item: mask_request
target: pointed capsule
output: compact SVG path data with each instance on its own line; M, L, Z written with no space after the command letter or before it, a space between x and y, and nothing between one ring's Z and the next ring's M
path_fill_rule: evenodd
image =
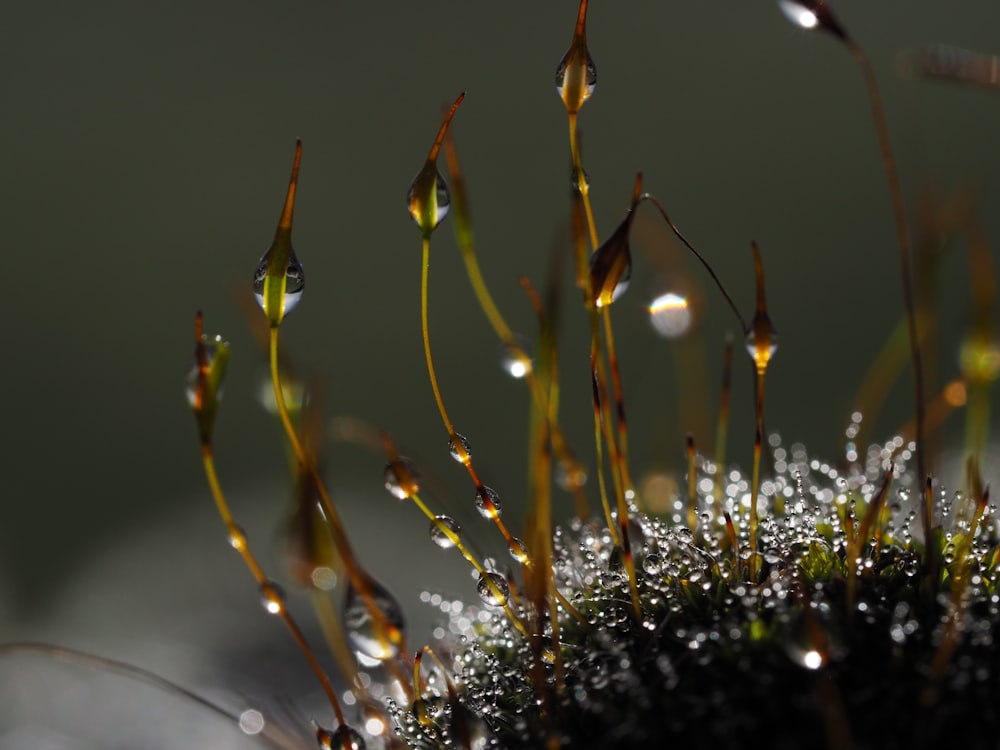
M229 354L229 346L219 335L210 340L202 332L203 313L198 310L195 321L195 344L194 363L187 374L185 391L190 406L195 413L202 445L211 443L215 420L222 391L222 385Z
M763 375L776 350L778 341L777 332L768 315L766 301L762 261L758 245L754 241L752 248L754 256L757 302L755 314L748 327L745 340L747 350L754 362L758 374Z
M808 30L821 30L832 34L842 40L847 40L848 35L835 16L825 0L778 0L778 6L787 19L795 25Z
M621 297L627 288L631 276L632 266L629 237L635 209L641 200L642 172L636 176L632 200L626 215L612 234L590 257L590 274L591 304L597 307L609 305Z
M295 198L302 150L301 141L297 141L295 156L285 203L272 244L261 258L254 273L253 288L258 303L272 328L278 327L284 318L300 301L304 288L304 270L292 247L291 238Z
M319 490L312 472L300 464L296 482L294 506L285 530L285 564L291 578L298 586L329 590L337 583L337 571L342 566L333 541L328 520L322 509Z
M444 119L424 164L412 182L407 197L407 207L411 216L425 238L429 238L433 231L447 215L451 200L447 185L437 168L437 158L443 141L455 112L465 96L464 91L454 102Z
M586 17L588 0L581 0L576 25L570 47L564 55L556 69L555 82L558 94L563 101L569 114L574 115L578 112L584 103L592 94L597 82L597 72L596 67L587 47L586 30Z

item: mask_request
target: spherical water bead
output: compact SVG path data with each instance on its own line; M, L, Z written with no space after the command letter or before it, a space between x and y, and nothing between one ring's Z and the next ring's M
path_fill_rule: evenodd
M366 743L362 736L356 731L347 725L341 725L333 732L317 726L316 735L318 744L321 750L366 750Z
M690 329L693 317L687 298L672 291L659 296L651 302L648 308L651 324L658 334L665 338L678 338L684 334Z
M509 597L509 584L504 576L495 572L487 572L480 575L477 587L478 593L481 599L487 606L498 607L506 604Z
M384 485L391 495L399 500L404 500L419 492L420 487L421 475L415 464L410 458L400 457L395 461L386 465L384 472Z
M261 585L259 590L261 602L267 612L271 614L280 614L285 608L285 596L283 591L280 586L272 581L267 581Z
M555 74L555 85L560 98L563 98L563 94L566 83L566 78L568 66L572 62L571 58L576 52L575 46L570 48L560 61ZM592 57L588 50L587 54L586 73L586 87L583 94L584 102L591 97L596 86L597 78L597 69Z
M433 542L442 549L447 549L456 546L456 540L460 538L460 525L452 518L445 515L437 515L434 522L430 523L430 536ZM454 539L446 533L445 528L454 535Z
M376 661L385 661L398 653L405 625L401 607L391 593L383 586L369 577L367 581L368 590L375 608L380 612L379 622L374 618L365 597L361 595L353 584L348 584L342 616L351 646L360 654Z
M507 374L516 379L523 378L532 372L533 366L532 360L528 353L527 344L519 337L515 337L513 341L500 344L500 360L502 368Z
M468 439L464 436L457 432L449 439L448 448L449 452L452 458L463 465L468 463L471 458L471 448Z
M477 510L483 518L490 520L501 517L502 512L502 504L501 499L498 493L490 487L483 485L478 488L475 500Z
M432 228L436 228L449 213L451 200L449 189L445 180L438 171L435 178L435 207L432 219ZM417 224L421 227L421 216L423 209L422 201L424 197L416 195L416 191L421 182L421 174L418 174L411 185L407 198L407 203L411 216Z
M285 277L285 288L282 303L282 312L285 316L294 309L301 299L304 289L304 270L294 251L290 249ZM254 274L253 283L253 289L257 303L263 311L265 307L265 284L270 256L270 249L261 258Z
M515 561L523 565L528 563L530 558L528 552L525 542L517 537L512 537L509 546L509 552Z

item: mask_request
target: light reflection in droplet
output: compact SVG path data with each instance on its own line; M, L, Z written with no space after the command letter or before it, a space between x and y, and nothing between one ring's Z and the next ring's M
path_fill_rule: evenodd
M819 20L816 14L799 3L791 0L779 0L778 4L780 9L789 21L805 29L813 29L818 26Z
M677 338L688 331L692 322L692 314L687 298L672 291L659 296L651 302L648 308L651 323L656 331L665 338Z
M240 714L239 721L239 727L246 735L254 735L258 734L264 729L265 723L263 715L257 709L247 709Z

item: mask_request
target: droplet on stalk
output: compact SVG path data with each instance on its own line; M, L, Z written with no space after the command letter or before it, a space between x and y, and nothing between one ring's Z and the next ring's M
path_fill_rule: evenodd
M400 456L386 466L384 472L384 485L391 495L397 499L404 500L419 492L420 488L421 475L415 463L409 458Z
M301 141L297 141L294 161L285 203L272 244L261 258L254 273L253 288L258 303L265 314L271 327L275 328L280 325L285 315L292 311L300 301L304 290L304 270L292 247L291 236L298 177L302 151Z
M461 530L459 525L454 519L449 516L443 515L437 515L434 520L430 525L430 536L433 542L439 547L443 549L449 549L456 545L456 539L460 539ZM449 532L455 537L449 536Z
M202 314L199 310L195 319L195 343L194 362L186 377L185 391L188 402L195 414L201 439L202 445L208 445L211 441L214 428L214 423L222 393L222 386L229 354L229 346L219 335L210 340L202 332Z
M319 747L323 750L366 750L366 744L361 734L347 725L343 723L333 732L317 726L316 736Z
M555 75L555 83L557 92L571 115L576 114L593 93L597 80L597 69L587 47L586 30L586 16L588 4L587 0L581 0L575 29L571 45L558 64Z
M368 575L366 585L372 602L378 611L378 617L373 617L367 598L361 594L352 582L347 587L343 612L343 621L348 633L348 639L355 650L361 655L377 661L384 661L396 655L402 642L405 624L400 605L392 594L383 586Z
M451 200L447 185L437 168L437 159L441 145L454 114L465 96L464 91L454 102L441 124L436 138L429 152L425 163L412 182L407 197L407 206L409 213L425 237L429 237L433 231L447 215Z
M477 590L481 600L488 606L495 607L499 607L503 606L507 603L509 596L509 584L504 576L495 572L487 572L480 575Z
M758 373L763 375L777 348L778 339L776 330L768 315L765 292L762 262L758 245L754 241L752 248L754 257L757 301L755 314L746 331L745 339L747 351L753 360Z

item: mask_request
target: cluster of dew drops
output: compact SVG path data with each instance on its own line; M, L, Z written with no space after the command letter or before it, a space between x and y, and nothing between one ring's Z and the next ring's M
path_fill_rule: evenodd
M688 499L676 493L666 514L653 518L632 507L628 525L639 578L642 618L632 615L628 579L609 531L601 521L574 519L554 532L553 575L558 590L586 617L587 627L581 628L559 607L561 643L568 694L580 709L600 712L615 696L637 713L656 705L655 691L674 688L679 680L677 649L704 666L723 653L737 660L756 619L778 622L785 633L784 650L791 664L814 671L838 656L836 641L825 652L815 648L802 621L800 592L806 586L808 606L824 621L835 617L829 577L806 575L810 557L844 561L850 550L846 525L877 499L891 465L895 474L879 536L857 546L852 564L859 576L871 571L877 557L883 570L915 582L921 570L920 492L914 474L905 468L916 447L897 436L860 454L855 443L862 417L855 413L847 430L844 459L840 467L812 458L801 443L785 447L777 434L768 438L771 471L759 488L760 530L758 551L749 549L750 481L736 468L723 468L701 456L697 460L695 528L690 528ZM531 645L514 628L488 595L476 605L425 591L421 600L440 610L445 622L433 632L440 652L450 658L462 705L453 707L446 699L444 675L432 672L425 693L411 706L388 702L398 733L413 747L461 746L455 735L455 713L460 712L475 749L517 741L532 744L538 739L532 717L537 702L523 699L538 693L530 666L534 658ZM989 553L1000 537L996 506L990 505L969 551L970 595L986 604L982 628L967 628L975 645L990 646L990 621L1000 613L997 585L1000 570L988 568ZM975 502L963 493L938 489L933 523L944 530L942 556L947 565L955 559L955 536L970 529ZM899 646L925 626L906 602L867 601L862 595L854 605L862 620L889 622L888 638ZM740 562L759 555L762 573L758 583L749 582L728 543L726 515L737 529ZM671 643L671 649L648 648L650 643ZM650 687L650 666L661 677Z

